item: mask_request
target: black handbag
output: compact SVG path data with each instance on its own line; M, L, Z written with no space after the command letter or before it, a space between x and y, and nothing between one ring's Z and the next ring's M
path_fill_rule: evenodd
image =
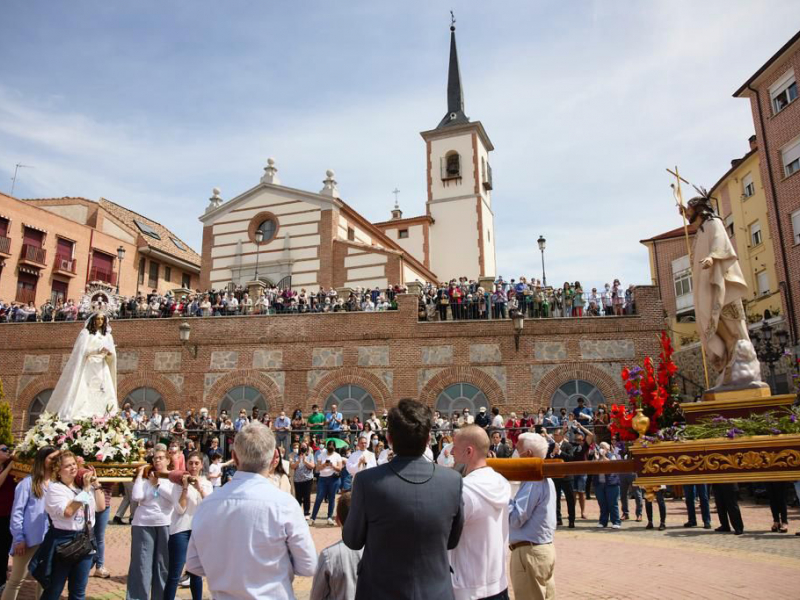
M55 551L55 555L58 560L69 565L75 564L95 552L93 533L93 529L89 527L88 512L88 506L84 504L84 529L80 532L71 540L56 546Z

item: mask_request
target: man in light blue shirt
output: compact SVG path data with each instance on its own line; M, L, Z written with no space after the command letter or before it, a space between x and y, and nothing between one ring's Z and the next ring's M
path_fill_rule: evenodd
M302 510L296 500L270 482L270 466L276 454L274 434L263 424L255 422L241 428L234 441L233 458L237 471L232 480L200 503L194 516L185 569L190 573L206 577L213 598L217 600L295 600L291 581L295 575L313 576L317 566L316 549ZM220 554L220 549L224 549L224 558Z
M554 483L549 478L542 481L530 481L522 483L516 495L509 503L509 545L511 552L511 562L510 567L512 584L516 598L548 599L555 598L555 584L554 577L556 556L553 541L556 524L556 497ZM548 442L541 434L527 432L519 436L517 447L520 458L545 458L548 450Z
M343 416L341 412L337 412L337 405L333 404L331 407L331 411L327 413L325 418L326 432L325 437L340 437L339 431L341 430L341 425L343 421Z

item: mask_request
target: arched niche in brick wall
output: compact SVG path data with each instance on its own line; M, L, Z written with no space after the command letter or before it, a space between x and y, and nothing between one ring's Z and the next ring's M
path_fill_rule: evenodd
M571 363L557 366L543 377L535 389L533 395L533 408L545 408L549 406L552 399L558 390L565 384L574 381L582 381L596 387L607 404L620 402L625 395L621 380L617 381L606 371L589 363Z
M150 372L127 375L122 381L118 383L117 396L120 408L122 408L126 398L134 392L143 388L153 389L160 396L165 408L163 412L175 410L182 411L190 407L184 401L173 383L168 379L162 375ZM138 406L134 406L133 410L138 409ZM158 404L160 410L162 405Z
M308 409L314 404L324 407L332 394L344 386L352 385L365 390L374 402L375 410L379 415L385 409L389 408L391 393L381 379L369 371L352 367L347 367L330 371L320 379L311 391Z
M17 396L16 401L12 401L12 415L16 418L12 429L17 430L25 429L29 427L30 414L34 401L44 393L48 391L52 392L58 382L59 374L55 373L50 373L38 377L27 383ZM20 419L16 420L18 414ZM49 394L47 397L49 401Z
M255 370L236 370L222 376L209 390L205 397L204 404L213 414L218 413L221 402L229 391L241 386L252 388L262 396L267 408L271 411L286 410L280 390L275 382L269 377ZM229 416L233 419L237 417L229 412ZM258 405L261 411L262 406Z
M451 386L458 384L468 384L479 390L488 402L487 408L495 406L502 407L505 403L505 396L501 388L493 377L477 368L465 366L446 368L432 377L424 386L420 392L419 401L434 409L437 400L442 393Z

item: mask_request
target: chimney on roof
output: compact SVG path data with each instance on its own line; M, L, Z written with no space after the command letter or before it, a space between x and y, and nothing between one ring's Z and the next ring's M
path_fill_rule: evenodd
M267 159L267 165L264 169L264 174L261 178L261 182L271 184L280 185L280 181L277 175L278 170L275 166L275 159L271 157Z
M323 189L320 192L320 194L334 198L340 198L336 180L334 179L335 175L333 170L328 169L326 172L326 179L323 181L324 185Z
M757 147L757 135L753 135L748 138L750 149L751 151L756 149Z

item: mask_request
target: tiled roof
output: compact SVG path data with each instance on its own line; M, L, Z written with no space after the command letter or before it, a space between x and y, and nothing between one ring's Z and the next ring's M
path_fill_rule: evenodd
M102 197L99 201L99 206L140 236L148 246L200 267L201 258L190 246L161 224ZM145 234L142 227L138 226L136 221L155 232L160 239ZM179 247L173 240L177 241L183 248Z
M681 237L684 235L684 229L682 226L663 233L650 238L639 241L642 243L652 241L658 241ZM691 236L696 232L697 228L694 224L688 224L688 234Z

